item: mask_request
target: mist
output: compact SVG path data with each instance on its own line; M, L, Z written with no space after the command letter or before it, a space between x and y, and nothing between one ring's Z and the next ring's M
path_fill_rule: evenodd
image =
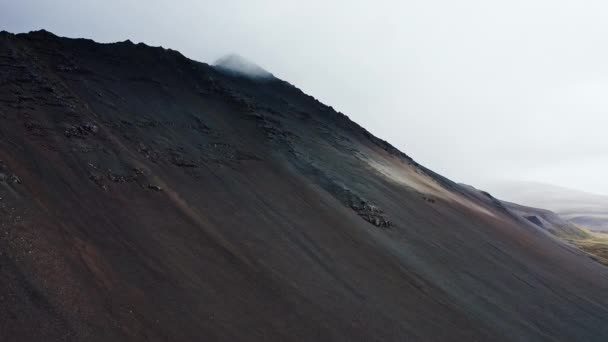
M273 75L256 64L250 61L239 55L235 54L229 54L217 60L213 65L217 68L225 72L242 76L255 79L269 79L273 77Z
M238 53L279 78L286 80L344 113L375 134L396 146L422 164L458 182L486 186L502 180L539 181L608 195L608 183L603 180L608 171L608 141L605 137L608 124L608 47L605 43L608 36L608 4L602 1L559 1L540 0L497 2L465 0L461 1L307 1L166 1L80 1L0 0L0 29L17 33L43 28L62 36L90 38L102 42L130 40L174 49L191 58L210 63L227 54Z

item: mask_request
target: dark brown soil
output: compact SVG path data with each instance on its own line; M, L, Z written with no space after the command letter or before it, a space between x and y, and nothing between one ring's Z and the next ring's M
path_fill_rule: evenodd
M559 341L608 341L608 269L529 223L519 220L489 197L477 195L420 166L398 150L286 82L276 79L250 79L221 73L210 66L187 59L176 51L130 43L98 44L88 40L63 39L43 31L19 35L0 33L0 314L0 341ZM373 161L390 165L388 171L375 168Z

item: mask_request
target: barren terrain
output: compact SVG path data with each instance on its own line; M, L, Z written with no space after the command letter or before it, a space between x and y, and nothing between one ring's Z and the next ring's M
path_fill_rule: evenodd
M608 269L581 251L513 213L491 195L470 190L433 172L347 118L290 84L274 77L250 78L186 58L176 51L132 43L98 44L90 40L61 38L45 31L16 35L0 32L0 308L0 341L591 341L608 341Z

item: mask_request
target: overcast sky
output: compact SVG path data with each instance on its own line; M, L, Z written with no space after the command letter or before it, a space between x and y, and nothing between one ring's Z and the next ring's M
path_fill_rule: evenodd
M608 5L607 1L563 0L490 1L486 0L363 1L291 0L222 1L88 0L0 0L0 29L18 33L43 28L62 36L91 38L103 42L130 40L180 50L185 56L209 63L227 53L238 53L346 114L375 134L389 141L424 165L456 181L482 186L501 179L546 182L608 195L608 48Z

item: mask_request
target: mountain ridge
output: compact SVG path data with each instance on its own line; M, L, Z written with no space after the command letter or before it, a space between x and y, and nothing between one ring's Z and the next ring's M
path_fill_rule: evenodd
M0 36L0 160L5 179L0 181L0 290L1 294L0 337L10 340L87 341L190 340L257 341L314 340L318 341L485 340L605 340L608 336L605 319L608 315L608 271L576 248L547 237L542 229L513 218L491 195L474 192L428 170L385 141L283 80L264 82L223 74L206 64L193 61L173 51L128 42L107 44L51 36L44 33Z

